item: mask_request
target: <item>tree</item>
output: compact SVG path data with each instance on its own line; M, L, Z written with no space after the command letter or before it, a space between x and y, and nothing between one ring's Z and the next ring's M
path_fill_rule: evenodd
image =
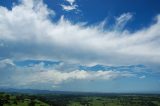
M29 104L29 106L35 106L35 102L36 101L32 100L31 101Z
M0 106L3 106L4 102L1 98L0 101Z
M17 101L15 100L14 99L13 104L16 104L17 106Z

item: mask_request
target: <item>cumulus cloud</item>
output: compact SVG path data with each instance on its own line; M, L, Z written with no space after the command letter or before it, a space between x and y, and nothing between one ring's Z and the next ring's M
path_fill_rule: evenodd
M82 70L77 70L69 72L63 72L55 70L48 70L50 71L45 71L35 74L30 77L29 78L27 81L37 83L42 82L44 83L49 82L53 82L53 84L58 84L66 81L83 80L110 80L123 77L133 77L134 75L134 74L127 72L105 71L100 71L94 72Z
M119 31L116 28L112 30L103 30L99 29L99 26L84 26L80 23L74 24L68 20L62 18L57 22L51 21L50 17L51 13L53 15L54 11L47 8L47 6L41 1L35 1L31 0L28 2L27 0L23 0L21 3L13 7L12 10L9 10L5 7L0 6L0 41L3 41L4 46L0 46L0 52L1 50L0 58L22 59L32 59L55 60L68 62L70 63L91 65L96 64L116 65L135 64L143 64L147 66L151 66L158 67L160 63L160 49L159 45L160 41L160 19L158 14L157 18L157 22L150 26L150 27L135 31L134 33L124 30ZM126 23L126 22L132 18L132 14L126 12L116 19L116 26L123 27ZM70 4L74 4L74 1L70 1Z
M38 85L50 83L46 86L48 87L59 86L64 83L69 82L75 81L76 80L80 80L84 81L89 80L87 81L94 80L111 80L115 79L120 78L134 77L136 74L131 72L125 71L120 72L120 71L105 70L105 71L100 70L98 71L79 70L78 69L69 71L56 70L55 68L51 67L46 67L45 68L44 63L41 63L26 67L25 66L21 67L22 66L16 66L13 61L9 59L5 59L0 61L0 83L0 87L4 87L5 84L5 87L27 87L32 86L36 87L35 84Z
M70 4L68 5L61 4L63 5L61 5L63 9L63 10L68 11L76 10L78 6L78 5L75 4L75 0L64 0Z

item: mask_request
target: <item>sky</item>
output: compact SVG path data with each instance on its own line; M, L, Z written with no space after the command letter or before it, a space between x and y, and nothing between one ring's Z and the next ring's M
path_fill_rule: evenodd
M112 92L119 93L124 92L156 93L160 93L160 33L160 9L160 0L133 0L135 1L128 0L93 0L1 0L0 3L0 88L34 89L60 91L70 91L93 92Z

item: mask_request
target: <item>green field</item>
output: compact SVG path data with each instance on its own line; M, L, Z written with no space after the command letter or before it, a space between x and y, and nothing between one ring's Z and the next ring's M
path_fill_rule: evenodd
M123 95L119 95L113 94L115 95L106 95L108 94L103 95L99 95L93 94L95 95L85 94L81 95L77 94L78 95L74 94L29 94L11 93L0 93L0 106L160 106L160 96L158 95L127 95L121 94Z
M83 97L80 99L74 100L70 102L69 106L160 106L160 98L158 97L150 97L134 96L121 96L119 97Z

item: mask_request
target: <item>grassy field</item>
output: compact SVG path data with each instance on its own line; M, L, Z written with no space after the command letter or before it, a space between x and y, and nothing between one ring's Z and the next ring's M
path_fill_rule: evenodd
M29 94L11 93L0 93L0 106L160 106L160 96L158 95L106 95L94 95L86 94L82 95L76 94L78 95L66 94Z
M150 97L146 96L148 97L142 96L119 96L121 97L117 96L119 97L82 97L82 98L78 100L79 99L71 101L69 105L67 106L160 106L160 97Z

